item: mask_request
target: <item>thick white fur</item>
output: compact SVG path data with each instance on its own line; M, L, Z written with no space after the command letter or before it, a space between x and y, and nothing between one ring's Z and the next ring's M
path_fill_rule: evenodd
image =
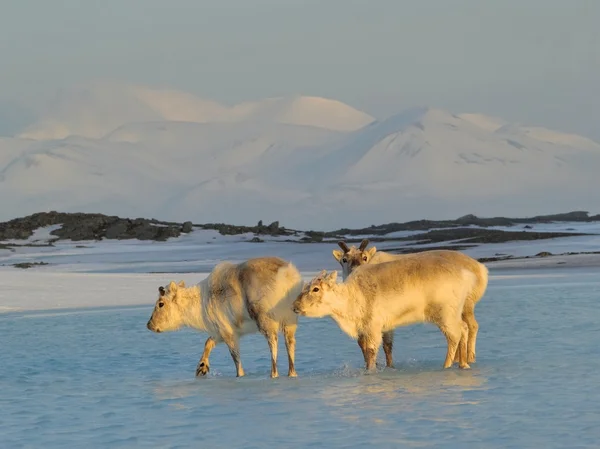
M301 291L303 283L300 273L293 264L276 257L254 258L236 265L228 262L217 264L208 277L196 285L186 288L182 281L179 285L172 281L166 290L159 291L159 297L147 326L151 330L157 332L173 331L185 326L191 327L209 334L196 374L206 374L209 370L209 355L216 344L223 342L227 344L236 367L238 378L244 375L239 354L239 340L241 336L252 333L260 332L267 338L271 352L272 364L271 377L277 377L277 335L280 330L284 333L289 365L289 376L296 376L294 364L295 344L295 335L298 317L292 310L292 303Z
M294 310L299 314L311 317L331 316L345 333L358 341L364 356L367 369L374 368L378 350L382 343L382 335L398 327L420 322L435 323L447 338L448 348L444 368L450 368L458 349L460 368L469 368L466 358L468 329L462 318L463 309L469 293L475 288L477 277L471 271L440 257L423 258L405 258L373 265L365 265L355 271L342 283L336 283L337 270L326 276L325 269L303 288L302 293L294 303Z
M488 284L488 270L486 266L462 252L451 250L434 250L408 254L393 254L377 250L375 246L366 249L369 241L365 238L358 249L354 246L348 247L344 242L338 243L344 250L333 250L333 256L342 266L343 279L347 278L354 270L363 265L369 265L410 258L418 258L441 257L470 271L478 278L473 290L468 295L462 317L468 328L467 359L468 363L474 363L476 359L476 342L479 325L475 317L474 310L476 305L484 295ZM393 331L383 335L383 346L386 357L386 366L393 366L392 356L393 336ZM458 358L453 361L457 362Z

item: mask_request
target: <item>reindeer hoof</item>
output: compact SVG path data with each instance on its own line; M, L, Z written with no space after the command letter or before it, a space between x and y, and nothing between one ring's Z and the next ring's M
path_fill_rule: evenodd
M297 373L294 371L295 372L290 372L288 373L288 377L293 377L293 378L297 377Z
M471 368L469 364L468 363L461 366L460 365L460 369L469 369Z
M470 354L472 355L468 355L467 359L468 363L474 363L476 362L476 358L475 354Z
M201 361L198 365L196 369L196 376L205 376L210 370L210 368L209 364Z

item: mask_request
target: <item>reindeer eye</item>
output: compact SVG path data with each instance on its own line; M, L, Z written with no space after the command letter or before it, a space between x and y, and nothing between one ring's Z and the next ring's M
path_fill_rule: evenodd
M159 302L158 306L160 307L158 308L162 308L164 306L164 302Z
M367 259L367 256L363 256L362 260L363 258L363 262L364 260L366 263Z
M317 287L315 287L311 290L314 292L318 292L319 290L319 288Z
M343 263L347 263L347 258L343 258L342 261Z

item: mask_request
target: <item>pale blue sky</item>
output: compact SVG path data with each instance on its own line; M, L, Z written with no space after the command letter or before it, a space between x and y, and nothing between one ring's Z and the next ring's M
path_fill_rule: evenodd
M448 108L456 112L481 112L519 121L580 133L600 140L600 0L152 0L4 0L0 17L0 108L0 118L16 121L26 112L6 113L7 105L36 103L73 84L105 78L173 87L227 103L287 94L318 95L337 99L382 117L416 104Z

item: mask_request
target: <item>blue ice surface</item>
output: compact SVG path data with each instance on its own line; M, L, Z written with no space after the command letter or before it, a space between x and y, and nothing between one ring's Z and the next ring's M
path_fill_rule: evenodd
M211 372L207 377L195 379L194 372L206 335L190 330L155 335L145 328L152 306L6 314L0 317L0 448L58 448L71 447L134 448L141 447L164 448L364 448L600 448L600 315L598 311L600 282L596 276L579 276L571 269L569 276L548 278L513 278L494 280L475 311L480 325L476 362L469 371L441 369L445 351L445 339L432 325L417 325L397 329L394 352L396 369L379 369L377 373L365 375L360 350L354 341L344 335L332 320L302 318L297 335L297 379L287 379L287 356L281 338L279 349L279 379L269 379L270 364L267 343L261 335L251 335L241 339L242 360L247 376L238 380L226 346L217 346L211 357Z

